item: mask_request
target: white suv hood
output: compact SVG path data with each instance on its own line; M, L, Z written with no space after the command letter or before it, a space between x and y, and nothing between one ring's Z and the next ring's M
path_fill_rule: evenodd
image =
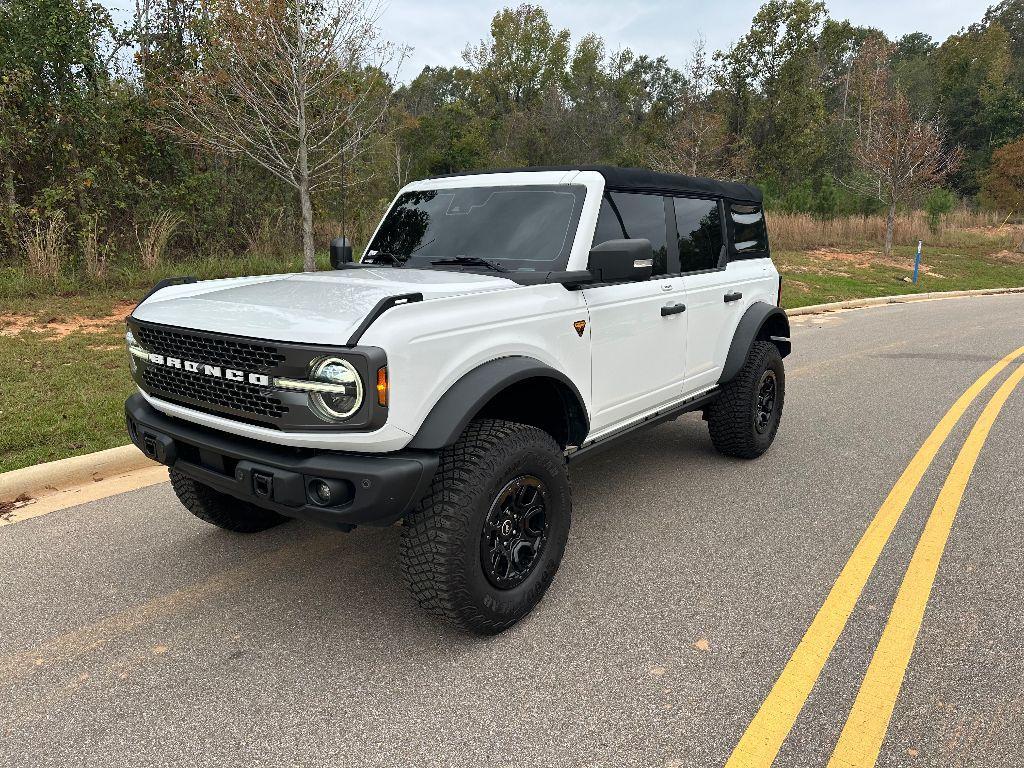
M344 343L376 304L385 297L420 292L425 300L513 288L517 283L500 277L451 271L368 267L316 273L304 273L209 281L164 288L142 303L132 314L138 320L186 328L272 340L334 345Z

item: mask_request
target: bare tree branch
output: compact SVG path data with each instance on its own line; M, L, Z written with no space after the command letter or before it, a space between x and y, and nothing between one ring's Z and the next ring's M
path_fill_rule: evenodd
M405 52L380 38L377 22L381 12L379 0L207 0L207 16L211 21L201 43L200 67L181 81L164 81L160 90L169 108L162 127L188 142L224 154L240 156L261 167L296 190L303 224L304 267L315 269L311 193L345 181L341 158L350 163L366 152L382 132L391 90L389 71L400 64Z

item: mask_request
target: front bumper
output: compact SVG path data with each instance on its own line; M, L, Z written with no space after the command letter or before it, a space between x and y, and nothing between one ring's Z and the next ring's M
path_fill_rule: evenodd
M432 452L404 451L387 454L359 454L278 446L231 435L170 417L153 408L138 392L126 400L126 422L132 442L149 457L201 483L233 497L293 517L345 529L360 524L384 526L394 523L413 507L425 493L438 466L439 456ZM315 479L327 482L333 491L330 505L320 504L309 486Z

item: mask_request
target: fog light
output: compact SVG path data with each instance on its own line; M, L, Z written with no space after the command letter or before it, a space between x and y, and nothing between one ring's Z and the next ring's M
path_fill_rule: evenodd
M318 502L325 505L329 504L331 502L332 492L328 484L322 480L315 480L311 485L313 491Z

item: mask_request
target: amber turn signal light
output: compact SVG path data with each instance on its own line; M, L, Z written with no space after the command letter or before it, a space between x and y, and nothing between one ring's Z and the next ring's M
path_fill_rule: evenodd
M380 367L377 372L377 385L376 383L378 405L382 406L387 406L388 402L388 380L386 367Z

